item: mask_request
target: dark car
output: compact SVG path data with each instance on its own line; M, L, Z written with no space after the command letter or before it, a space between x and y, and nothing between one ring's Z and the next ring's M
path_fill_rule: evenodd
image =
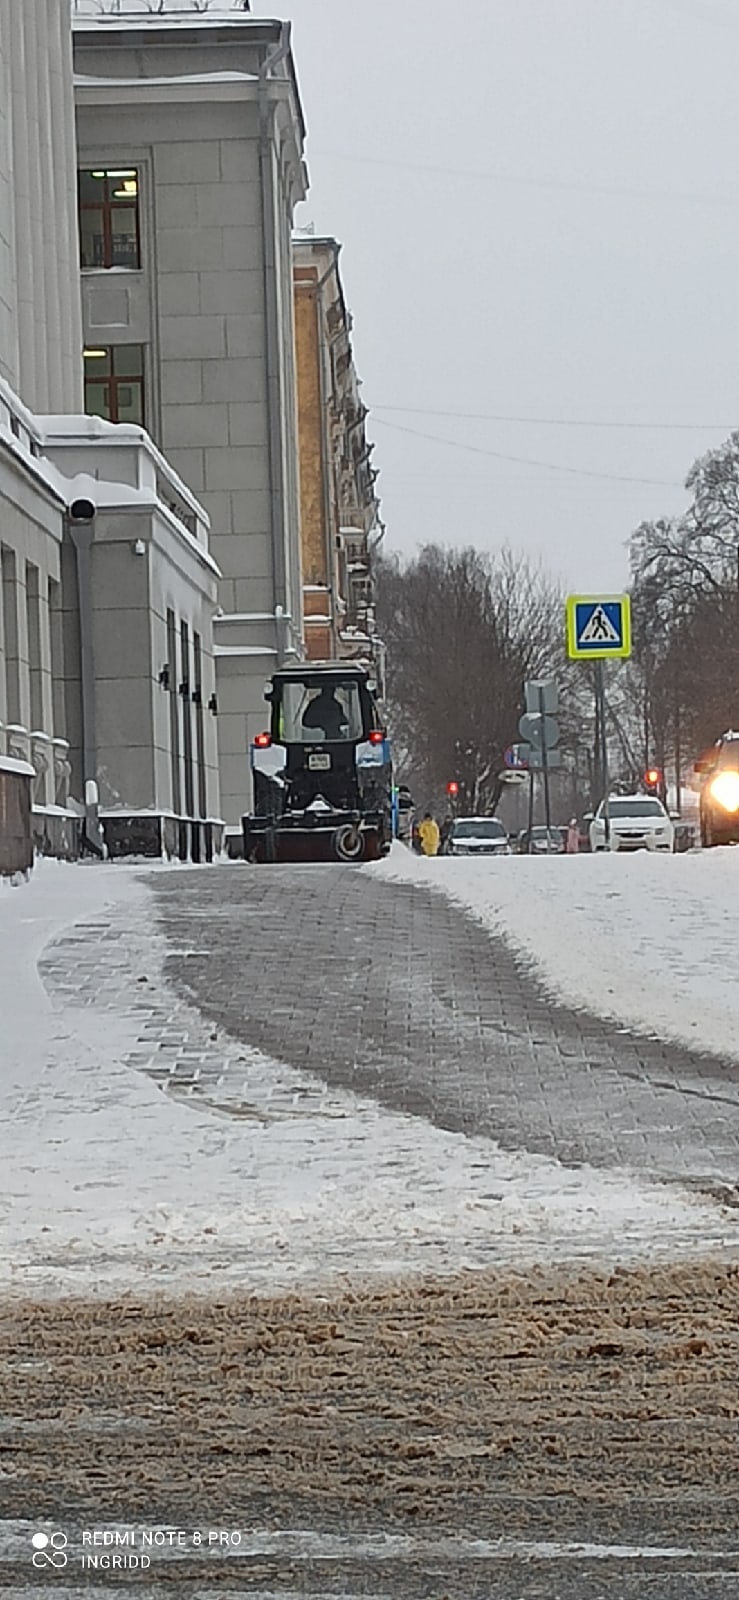
M565 853L566 847L567 829L553 826L548 829L544 826L537 825L530 830L523 830L519 836L518 847L518 854L548 855Z
M472 817L455 819L445 846L445 854L457 856L476 857L482 855L510 855L511 851L507 833L503 824L497 818Z
M706 848L739 841L739 733L728 731L695 764L695 771L704 778L700 798L700 821L701 843Z

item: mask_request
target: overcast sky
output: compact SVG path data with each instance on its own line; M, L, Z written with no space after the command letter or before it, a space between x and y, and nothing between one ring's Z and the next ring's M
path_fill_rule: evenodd
M307 124L311 192L297 219L341 240L344 285L355 319L355 353L374 436L388 547L410 553L425 539L495 548L506 542L541 561L570 588L587 592L622 587L628 576L626 541L639 519L680 510L687 498L681 484L692 461L739 422L739 0L251 0L255 15L292 17L293 42Z

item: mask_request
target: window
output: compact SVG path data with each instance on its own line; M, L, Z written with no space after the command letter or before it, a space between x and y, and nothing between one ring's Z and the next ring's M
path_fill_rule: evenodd
M99 416L109 421L144 424L144 354L142 345L131 344L111 347L89 348L84 351L85 389L85 409L88 414Z
M655 798L612 798L608 799L608 810L611 818L620 818L660 816L666 815L664 808L659 800ZM605 807L602 803L597 812L598 817L603 817L605 813Z
M504 826L496 819L466 819L455 822L454 827L454 838L475 838L479 839L498 838L506 839L507 835Z
M2 602L4 637L6 690L6 715L8 723L19 724L21 719L20 658L17 569L16 553L8 547L0 544L0 582L2 589Z
M30 707L30 725L32 730L43 730L45 726L43 698L41 644L41 574L39 568L30 562L26 562L26 610L29 665Z
M280 730L279 737L289 743L314 743L326 740L359 740L363 733L362 711L358 684L330 682L319 687L315 681L309 684L287 681L282 686L279 724Z
M122 170L82 170L78 175L81 262L82 268L140 268L139 175L136 168Z

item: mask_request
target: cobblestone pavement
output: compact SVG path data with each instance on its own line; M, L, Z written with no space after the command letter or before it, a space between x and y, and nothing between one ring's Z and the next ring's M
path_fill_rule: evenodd
M739 1063L724 1062L551 1003L509 949L431 889L373 879L372 872L332 866L234 867L151 877L161 925L170 945L166 974L179 993L235 1038L313 1075L330 1088L347 1088L447 1129L492 1137L509 1149L524 1149L574 1163L615 1166L712 1187L730 1199L739 1179ZM185 1087L196 1073L200 1092L226 1091L235 1097L237 1072L198 1048L190 1053L176 1036L161 1041L162 1018L152 1015L145 1030L158 1050L139 1049L138 1065Z
M48 989L59 1000L128 1014L129 1062L177 1098L192 1098L224 1115L270 1121L340 1104L345 1089L446 1129L493 1137L507 1148L534 1151L569 1162L632 1167L642 1173L720 1190L730 1199L739 1180L739 1065L702 1056L550 1003L505 946L431 889L382 881L370 872L335 867L251 868L237 866L150 875L158 920L137 928L115 913L90 919L48 947L40 968ZM637 1548L494 1553L475 1547L437 1549L431 1534L420 1534L415 1548L374 1553L351 1539L338 1551L336 1525L328 1532L296 1504L292 1521L280 1517L285 1549L208 1571L189 1566L135 1578L129 1589L142 1600L173 1591L187 1600L229 1600L238 1593L279 1600L300 1594L307 1600L464 1600L687 1600L728 1600L739 1588L730 1503L717 1492L705 1506L699 1490L685 1484L693 1523L686 1549L640 1554L639 1545L676 1545L678 1518L667 1516L682 1487L664 1493L666 1526L645 1509L641 1493L610 1505L609 1526L599 1528L586 1499L539 1507L550 1539L579 1536ZM0 1584L29 1600L51 1600L52 1594L104 1596L129 1592L127 1577L69 1571L46 1584L9 1548L4 1562L0 1527ZM493 1541L535 1507L519 1496L483 1532ZM548 1394L558 1418L560 1383L554 1371L534 1387L536 1401ZM287 1064L265 1091L263 1055ZM624 1416L641 1417L640 1375ZM160 932L166 938L165 987L158 984ZM302 1551L290 1546L289 1526L305 1529ZM619 1360L602 1390L607 1399ZM665 1397L665 1426L675 1419ZM721 1427L734 1428L727 1410Z

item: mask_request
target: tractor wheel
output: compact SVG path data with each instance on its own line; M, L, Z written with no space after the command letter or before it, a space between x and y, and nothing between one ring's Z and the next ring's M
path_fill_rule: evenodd
M348 863L357 863L363 860L365 856L365 836L354 824L344 824L337 828L332 836L332 852L337 860Z

